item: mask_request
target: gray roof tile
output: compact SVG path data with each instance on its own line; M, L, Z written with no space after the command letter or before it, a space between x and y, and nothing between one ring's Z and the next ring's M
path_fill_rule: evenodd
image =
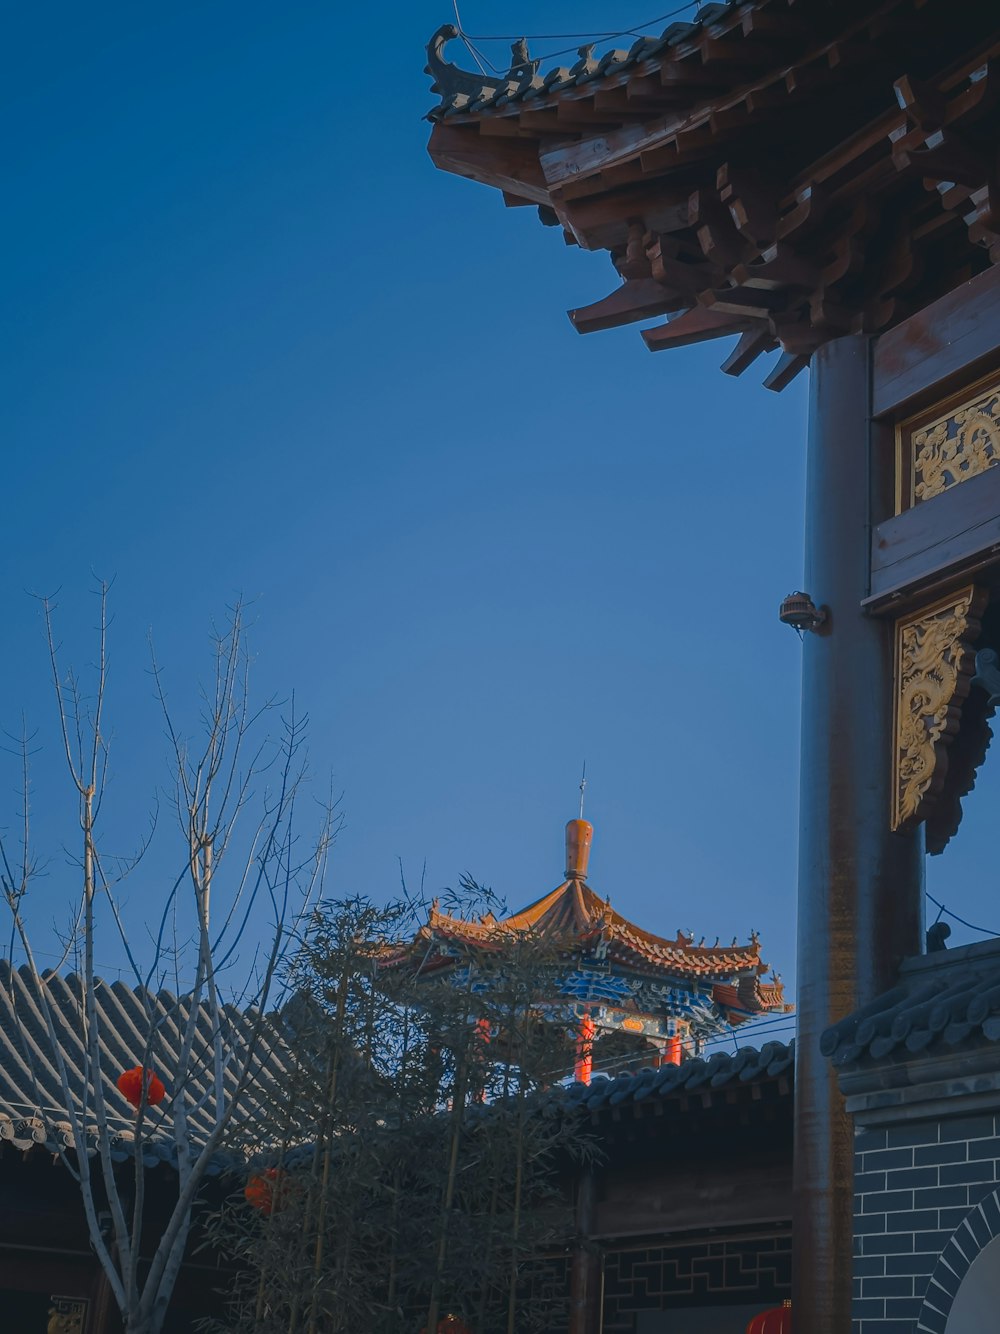
M608 51L596 60L589 54L570 68L558 67L539 78L537 60L523 64L525 47L515 43L512 68L504 75L488 75L463 70L443 58L443 50L447 43L461 36L452 24L442 25L428 42L426 72L432 76L432 91L439 95L440 101L430 114L430 119L440 119L449 115L483 111L529 98L539 93L562 89L635 66L668 48L676 48L694 39L707 28L721 23L737 14L742 0L727 0L706 5L696 13L694 22L674 21L657 37L640 35L628 50L616 48Z
M1000 1041L1000 939L951 950L944 950L904 961L898 983L865 1007L854 1012L822 1035L821 1050L838 1069L907 1059L923 1052L928 1055Z
M747 1082L774 1079L792 1070L794 1063L794 1041L788 1044L771 1040L759 1050L751 1046L742 1047L736 1053L718 1052L707 1058L694 1058L680 1064L645 1069L633 1074L623 1074L612 1080L596 1080L590 1085L572 1084L559 1095L566 1104L580 1103L594 1113L653 1098L663 1099L678 1098L696 1090L711 1091L733 1082Z
M147 1110L144 1125L144 1162L175 1162L174 1108L182 1097L188 1115L189 1143L203 1145L215 1122L216 1102L211 1078L197 1074L183 1090L177 1087L181 1028L190 1013L190 998L98 981L95 991L101 1034L101 1080L110 1120L113 1159L122 1160L133 1154L135 1112L115 1086L119 1074L141 1062L148 1033L154 1033L150 1064L167 1087L167 1096L159 1106ZM39 997L27 968L15 969L5 960L0 961L0 1139L25 1149L43 1144L53 1153L72 1145L73 1138L55 1054ZM83 1034L80 978L51 972L44 974L58 1047L65 1065L75 1116L82 1116L90 1142L96 1150L91 1071ZM255 1055L250 1097L241 1104L240 1121L259 1115L280 1089L288 1056L278 1016L268 1017L259 1050ZM237 1064L245 1058L251 1026L249 1016L231 1006L223 1011L224 1049ZM211 1029L208 1007L203 1005L197 1021L200 1040L207 1045ZM236 1074L228 1068L224 1078L227 1094L235 1087ZM220 1170L232 1155L222 1154L212 1170Z

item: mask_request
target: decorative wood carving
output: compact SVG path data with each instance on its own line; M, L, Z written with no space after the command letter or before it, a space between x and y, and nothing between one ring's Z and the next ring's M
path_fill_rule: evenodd
M896 686L892 829L907 829L927 818L944 788L948 765L948 747L960 727L962 706L975 671L975 642L980 632L980 618L988 599L987 591L971 585L897 621L895 636L895 680Z
M49 1317L47 1327L48 1334L83 1334L86 1325L89 1303L88 1299L60 1296L52 1296L50 1300Z
M901 508L926 501L1000 464L1000 376L995 374L958 398L900 426Z

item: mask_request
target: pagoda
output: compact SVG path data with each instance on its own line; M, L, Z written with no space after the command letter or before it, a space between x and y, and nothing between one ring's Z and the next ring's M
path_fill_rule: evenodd
M478 957L493 962L508 942L529 935L552 946L556 962L549 971L552 991L540 1007L547 1017L564 1023L576 1040L576 1077L589 1083L593 1064L603 1064L602 1050L615 1053L617 1065L674 1063L699 1052L706 1041L731 1033L736 1026L763 1015L789 1013L794 1007L785 1003L780 976L763 980L769 966L761 960L759 937L753 932L748 944L708 945L679 930L674 940L661 937L632 924L587 884L587 872L594 827L583 818L570 820L566 827L566 871L562 884L521 910L500 920L491 913L473 921L441 911L435 899L426 922L396 961L419 958L421 978L449 977L457 985L467 985Z

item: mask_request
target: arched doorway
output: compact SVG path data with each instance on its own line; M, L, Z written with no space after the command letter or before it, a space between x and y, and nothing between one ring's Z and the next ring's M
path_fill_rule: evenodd
M1000 1237L994 1237L978 1254L958 1288L946 1323L945 1334L979 1334L995 1327L1000 1306Z

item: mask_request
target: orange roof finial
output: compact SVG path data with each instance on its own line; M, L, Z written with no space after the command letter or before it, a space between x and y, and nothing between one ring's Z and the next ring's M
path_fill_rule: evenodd
M566 879L586 880L588 861L593 835L593 826L582 818L569 821L566 826Z

